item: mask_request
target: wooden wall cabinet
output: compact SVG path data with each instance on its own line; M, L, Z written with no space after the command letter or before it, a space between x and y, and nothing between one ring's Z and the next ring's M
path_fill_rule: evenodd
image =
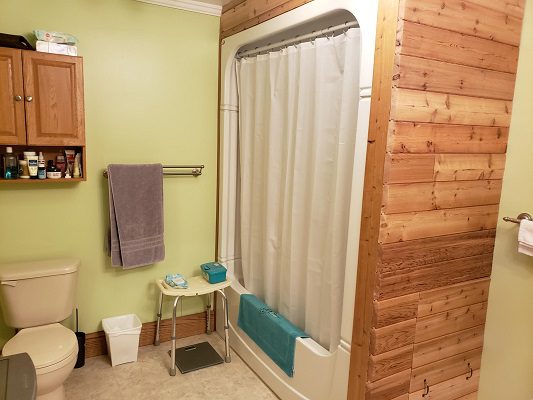
M0 48L0 145L12 146L16 155L28 150L43 152L46 160L53 160L67 148L82 154L82 177L67 179L46 179L42 180L28 179L5 180L0 177L0 183L29 183L38 182L42 183L86 181L86 159L83 86L83 58L7 48Z
M84 146L85 140L83 91L83 73L82 58L0 47L0 145L74 146Z

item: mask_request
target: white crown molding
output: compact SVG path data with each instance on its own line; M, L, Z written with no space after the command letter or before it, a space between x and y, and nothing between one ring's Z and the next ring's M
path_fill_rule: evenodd
M222 10L222 6L208 3L200 1L190 0L136 0L138 1L151 4L172 8L180 9L194 12L216 16L221 16Z

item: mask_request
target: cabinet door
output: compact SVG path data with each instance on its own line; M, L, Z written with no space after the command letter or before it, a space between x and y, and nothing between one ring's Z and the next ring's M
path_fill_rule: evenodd
M31 145L83 145L85 140L84 125L83 82L82 58L28 51L23 51L23 63L26 115L27 142Z
M22 72L22 65L21 50L4 48L0 48L0 144L14 145L26 143L26 135L24 109L24 98Z

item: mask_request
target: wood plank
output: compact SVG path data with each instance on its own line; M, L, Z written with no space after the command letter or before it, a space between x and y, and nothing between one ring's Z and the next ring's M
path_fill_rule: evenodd
M393 399L391 400L409 400L409 395L407 392L406 394L396 397Z
M395 87L410 89L479 97L504 100L513 100L515 81L515 74L484 69L417 57L406 55L397 55L396 58L393 82Z
M466 180L489 179L503 179L506 155L504 154L437 154L435 162L435 181Z
M182 338L205 333L206 329L206 312L186 316L178 317L176 323L176 333L178 338ZM88 358L107 354L107 347L105 335L103 331L86 334L86 345L85 343L86 357ZM156 321L153 322L143 323L139 340L139 346L153 345L155 337ZM165 319L161 321L160 330L160 341L165 342L171 340L172 319ZM215 327L215 316L213 311L211 317L211 326Z
M393 122L389 134L388 151L392 153L463 153L467 154L476 153L493 154L506 153L509 129L504 127L490 127L459 125L401 122Z
M222 14L226 13L227 12L233 8L237 6L246 1L247 0L232 0L227 3L223 5L222 10Z
M465 0L404 0L401 17L403 19L427 25L446 29L499 42L518 46L520 42L522 19L516 17L516 10L499 10L492 7L485 7L492 1L476 2Z
M410 378L411 370L409 369L374 382L367 382L366 387L366 396L358 398L357 400L363 399L368 400L390 400L390 399L402 396L409 392Z
M388 154L385 160L385 171L384 182L389 184L400 183L423 182L434 182L434 169L436 160L436 156L433 154Z
M379 255L379 245L378 240L380 225L380 216L387 137L389 126L391 105L392 75L398 18L399 1L394 0L381 0L378 4L378 11L371 101L364 187L362 205L357 277L356 282L357 287L354 311L348 392L348 400L392 398L408 393L410 370L400 373L401 383L395 381L394 376L381 383L389 389L366 386L370 345L370 334L372 325L374 306L373 302L376 277L375 273ZM368 389L369 395L365 398Z
M485 302L455 309L444 312L423 317L417 320L415 342L418 343L455 332L476 326L485 324L487 303Z
M389 214L418 211L455 208L472 206L498 204L500 199L502 182L501 180L481 180L477 181L467 181L397 184L385 186L383 204L383 212Z
M203 312L186 316L178 317L176 323L176 334L178 338L187 337L205 333L207 328L206 313ZM154 322L144 323L142 329L140 339L140 346L143 346L153 344L155 339L156 323L154 320ZM172 323L172 319L162 319L160 326L160 342L171 341ZM215 316L213 311L211 314L211 325L214 330L215 324Z
M97 332L89 333L86 334L85 347L85 357L88 358L107 354L107 346L105 334L102 330Z
M500 43L494 41L430 26L403 20L403 29L398 29L398 52L402 54L437 60L458 64L516 74L519 48L517 46Z
M478 398L478 391L471 393L464 396L462 396L455 400L477 400Z
M233 7L230 8L221 15L221 31L223 32L249 21L280 6L284 6L290 9L292 3L296 2L293 0L247 0L239 2L235 2Z
M412 363L413 346L412 344L377 355L371 355L369 361L369 366L368 381L373 382L401 372L410 368Z
M374 301L374 308L373 327L380 328L401 322L416 318L418 309L419 293L396 297L388 300L378 301Z
M420 367L412 370L410 388L410 392L415 392L424 388L424 379L431 386L458 376L462 376L466 381L466 377L470 375L470 367L474 370L480 369L482 349L478 348L464 353L429 364Z
M416 327L416 318L380 328L373 328L371 334L371 355L378 355L395 349L414 344Z
M220 28L221 32L227 31L227 30L240 24L250 19L249 15L252 2L244 0L245 1L235 2L232 7L226 10L221 16L220 24Z
M519 19L522 19L523 17L525 6L525 0L510 0L498 1L476 0L469 0L469 2L497 11L501 13L507 14Z
M492 267L492 254L487 254L427 265L419 268L405 269L395 272L383 273L379 273L378 278L379 280L376 289L375 297L379 299L387 299L399 296L451 285L472 280L485 278L490 276Z
M509 127L512 107L512 102L503 100L486 99L482 98L424 91L396 88L393 92L391 119L400 121L470 125L495 126Z
M221 39L225 38L245 30L292 10L305 4L313 0L289 0L273 8L271 8L259 15L257 12L251 15L256 15L247 19L242 16L243 11L242 10L239 16L233 16L231 21L226 23L225 27L234 24L236 20L243 21L237 25L230 28L226 28L221 31ZM261 0L264 1L269 2L269 0Z
M435 385L430 385L430 392L427 398L433 400L456 400L469 394L477 391L479 383L479 370L475 370L471 379L466 380L464 376L459 376ZM423 399L422 394L424 393L424 389L416 392L410 393L409 400L418 400Z
M420 343L414 344L413 363L413 368L415 368L466 352L474 349L483 348L483 343L484 325L480 325L475 327L446 335L438 338Z
M389 184L412 183L418 183L440 181L475 180L486 179L502 179L505 165L506 154L412 154L403 153L399 154L388 154L385 161L385 182Z
M381 263L378 270L380 274L393 273L400 273L401 270L410 270L432 264L485 254L490 254L493 252L495 239L495 230L483 230L474 232L443 236L432 238L426 238L405 242L387 244L381 245Z
M471 232L480 230L493 229L496 227L498 214L498 205L487 205L443 210L437 210L414 212L388 215L382 214L381 218L380 243L391 243L465 232Z
M457 308L488 301L489 288L490 284L490 278L478 280L459 284L420 293L420 299L418 309L418 318L446 311Z

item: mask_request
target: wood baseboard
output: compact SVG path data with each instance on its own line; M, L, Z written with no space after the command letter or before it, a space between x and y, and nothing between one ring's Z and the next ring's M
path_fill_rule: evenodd
M182 338L201 334L206 332L206 312L186 316L178 317L176 323L176 334L178 338ZM88 358L107 354L107 347L105 335L103 331L86 334L85 353L85 357ZM156 321L143 323L139 341L139 347L153 344L155 339ZM172 319L163 319L160 325L160 341L165 342L171 340ZM215 330L215 324L214 311L211 314L211 325Z

